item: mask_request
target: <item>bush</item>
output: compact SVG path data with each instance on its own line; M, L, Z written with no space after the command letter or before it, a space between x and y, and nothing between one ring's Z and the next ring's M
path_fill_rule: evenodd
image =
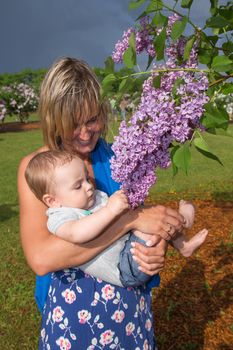
M19 84L13 84L9 86L4 86L0 88L0 120L4 121L5 115L7 114L11 116L16 115L21 122L26 122L28 118L30 113L36 110L38 106L38 96L34 89L28 84L21 83Z
M4 100L0 100L0 121L1 121L3 122L5 118L6 114L6 104Z

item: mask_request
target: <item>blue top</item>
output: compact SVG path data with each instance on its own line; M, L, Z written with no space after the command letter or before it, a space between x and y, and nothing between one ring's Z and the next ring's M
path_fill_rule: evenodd
M108 196L112 195L115 191L119 190L119 184L114 181L111 177L111 172L109 159L113 156L113 152L109 144L106 143L103 139L99 139L94 151L91 153L91 157L94 175L97 189L98 189L108 194ZM51 272L43 276L36 276L35 299L40 312L42 312L47 296L51 280ZM150 288L157 287L160 283L160 279L158 274L153 276L147 285Z

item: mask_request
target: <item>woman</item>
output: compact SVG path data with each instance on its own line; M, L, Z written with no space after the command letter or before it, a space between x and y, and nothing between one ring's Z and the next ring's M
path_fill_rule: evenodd
M66 149L76 153L84 160L91 180L96 187L110 194L117 189L117 184L111 180L109 167L110 149L100 136L107 132L107 110L106 103L100 99L100 88L97 79L86 63L75 59L65 58L57 61L49 70L42 84L39 109L45 146L21 160L18 176L18 185L20 205L20 228L22 244L27 261L35 273L43 275L53 271L51 285L43 311L42 325L39 349L46 349L103 349L156 349L153 333L153 320L151 310L151 292L145 287L131 289L122 288L111 285L87 275L74 267L85 263L96 256L131 229L137 229L147 233L159 233L164 239L169 239L169 233L181 227L183 218L174 210L160 206L140 209L127 212L119 218L97 238L87 244L75 245L64 241L48 233L46 226L45 207L32 193L26 183L24 172L29 161L36 153L50 149ZM141 270L152 276L162 270L167 243L163 238L156 247L146 248L137 243L132 252L140 265Z

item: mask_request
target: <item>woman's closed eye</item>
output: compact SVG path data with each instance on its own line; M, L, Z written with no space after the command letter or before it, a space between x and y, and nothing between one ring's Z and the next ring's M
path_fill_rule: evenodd
M96 116L98 115L94 116L86 122L86 125L89 125L94 123L97 122L98 116Z

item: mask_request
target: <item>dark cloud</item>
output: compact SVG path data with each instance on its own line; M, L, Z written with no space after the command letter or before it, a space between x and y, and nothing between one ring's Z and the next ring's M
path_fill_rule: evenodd
M115 42L121 35L123 30L128 27L133 23L132 15L128 11L128 2L124 0L42 0L23 0L17 1L10 0L6 1L1 1L0 28L2 35L1 47L0 72L15 72L28 67L33 68L47 67L53 61L58 57L68 55L82 58L88 61L90 65L98 66L102 66L106 56L111 54Z
M56 58L63 56L72 56L81 58L87 61L91 66L103 66L104 60L112 52L115 42L121 37L123 30L127 29L133 22L137 15L136 11L128 12L128 0L17 0L0 0L1 7L0 18L1 46L0 73L7 72L16 72L25 68L31 68L35 69L49 66ZM210 1L195 0L193 4L191 12L195 22L201 26L205 23L205 19L208 15ZM174 5L174 0L166 0L166 4Z

